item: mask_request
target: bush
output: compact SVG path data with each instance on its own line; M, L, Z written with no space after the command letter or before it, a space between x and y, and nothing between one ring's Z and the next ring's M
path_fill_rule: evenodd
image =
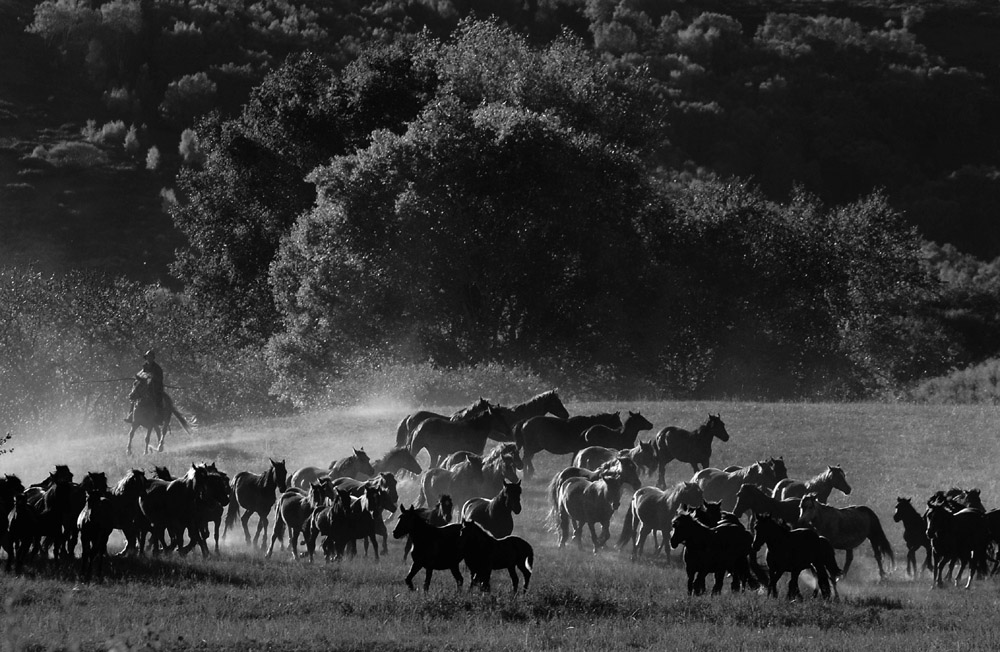
M189 124L197 117L209 111L214 104L217 93L217 85L203 72L192 75L186 75L168 85L159 108L162 115L180 124Z
M159 168L160 162L160 154L158 148L154 145L148 149L146 160L146 169L150 171L155 171Z
M33 157L41 158L56 167L71 169L87 169L104 165L108 163L108 157L102 150L90 143L74 141L63 141L47 149L42 146L37 146L32 153Z
M1000 404L1000 359L993 359L969 368L955 371L942 377L931 379L920 383L908 393L907 398L916 402L938 404L986 404L995 405Z

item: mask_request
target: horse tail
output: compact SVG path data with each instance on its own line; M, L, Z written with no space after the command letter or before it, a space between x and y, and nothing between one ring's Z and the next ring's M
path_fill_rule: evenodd
M622 530L618 542L619 549L623 548L628 543L633 543L635 535L635 527L638 519L635 513L634 503L630 502L628 509L626 511L623 521Z
M868 537L876 557L887 556L894 567L895 563L893 551L890 543L886 536L879 520L875 512L870 508L866 506L861 506L858 508L868 515L870 522L869 533Z
M402 447L408 444L409 430L407 424L411 415L408 415L402 419L397 428L396 439L396 447Z
M534 557L533 548L530 543L525 541L525 565L529 572L533 572L533 563Z
M420 479L420 487L419 492L416 503L416 506L421 507L428 505L425 489L426 475Z
M842 571L838 565L834 548L832 544L824 537L820 537L822 544L822 550L820 562L826 569L830 577L831 581L836 582L838 578L842 575Z
M518 423L512 428L512 432L515 444L519 451L523 453L525 446L525 442L523 432L524 421Z
M275 503L273 519L273 523L271 543L273 548L273 541L279 541L284 546L284 535L285 523L282 516L281 507L282 502L280 498Z
M198 428L198 423L196 417L192 415L187 417L178 409L176 405L171 402L171 413L178 421L187 433L193 436Z
M231 483L230 490L229 503L227 509L223 534L224 538L231 528L235 527L236 521L239 516L239 504L236 495L234 486Z
M547 488L550 501L550 509L548 515L548 517L558 522L558 491L561 484L561 472L554 475Z

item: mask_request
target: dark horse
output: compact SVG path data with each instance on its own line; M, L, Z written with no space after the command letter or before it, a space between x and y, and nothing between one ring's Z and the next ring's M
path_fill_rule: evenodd
M737 592L751 576L748 559L752 551L752 535L740 525L727 523L714 527L707 526L697 520L693 511L683 511L673 518L670 546L676 549L680 544L685 544L684 559L688 578L687 589L689 594L701 594L705 588L705 577L713 573L715 580L712 590L713 595L720 594L726 573L732 573L732 589Z
M798 586L798 579L802 570L810 570L815 574L819 589L823 597L829 599L831 592L831 580L836 593L836 581L841 572L837 564L833 547L828 540L811 529L805 528L791 529L773 518L768 514L759 514L754 523L753 551L758 551L766 544L768 549L766 555L766 561L769 574L768 596L778 597L777 583L785 571L791 574L786 595L790 600L801 596Z
M542 450L556 454L574 454L590 445L584 439L582 435L589 428L596 425L602 425L612 428L622 428L622 423L618 412L611 414L607 413L589 416L576 416L566 419L549 416L535 416L513 427L514 439L521 453L525 468L525 477L529 479L534 473L533 456Z
M469 499L463 506L461 512L461 521L469 520L475 522L483 527L495 537L504 537L513 533L513 515L521 513L521 494L522 490L520 480L511 483L505 480L497 495L489 499L478 497Z
M653 441L657 459L658 475L657 486L661 489L665 487L665 466L674 459L691 464L693 472L708 468L712 451L712 439L717 438L724 442L730 439L720 415L710 415L706 422L692 432L684 429L672 426L665 427L658 432Z
M882 559L886 555L892 563L893 555L891 545L886 536L877 515L871 508L863 505L844 508L836 508L818 501L814 495L808 494L800 500L799 524L809 524L820 534L828 539L835 549L847 551L843 570L845 576L853 560L853 550L861 544L865 539L869 539L881 578L886 577Z
M407 445L415 429L424 421L431 418L436 418L458 422L462 422L480 414L492 405L487 400L481 397L468 408L461 409L450 416L430 411L423 410L410 414L403 418L397 428L396 447L403 447Z
M80 535L82 547L80 561L80 573L84 579L89 579L93 566L96 560L99 577L103 578L104 563L108 556L107 550L108 540L114 528L115 520L111 495L108 490L87 490L85 506L78 516L77 525Z
M262 533L261 548L267 545L268 514L276 501L276 492L283 493L287 488L287 473L284 460L277 462L271 459L269 468L263 474L257 474L246 471L238 472L231 481L230 499L226 519L224 534L234 526L241 506L245 511L241 519L247 545L252 545L248 525L250 517L256 513L258 517L258 525L252 540L252 544L255 548Z
M197 421L192 417L187 417L179 411L170 396L164 392L162 403L162 413L157 409L156 400L151 388L151 376L144 374L139 374L134 381L128 399L136 404L132 421L126 453L131 454L134 434L139 427L146 427L146 432L144 453L148 453L153 450L150 445L150 437L153 430L157 432L157 439L156 452L162 452L164 439L170 428L170 421L172 416L176 417L186 432L193 435L193 429L197 427Z
M517 424L533 417L549 414L562 419L570 418L567 410L555 390L550 390L537 395L524 402L511 407L495 406L493 410L499 412L507 423L509 428L513 428ZM512 438L505 441L513 441Z
M465 562L470 572L470 588L478 583L485 592L490 592L490 580L492 571L506 569L511 577L513 594L518 591L518 577L515 570L519 569L524 577L524 590L527 591L532 573L533 557L533 548L528 542L517 536L496 537L479 524L471 520L463 520L460 531L460 539Z
M896 506L893 515L893 521L902 523L904 528L904 541L907 547L907 574L912 577L916 577L923 568L934 571L930 541L927 535L927 529L924 519L912 504L910 498L898 497ZM921 548L925 548L926 552L925 560L922 568L918 566L916 558L917 551Z
M458 451L469 451L482 456L488 438L496 438L495 431L500 433L499 440L507 440L511 435L510 427L500 413L489 408L483 413L464 422L455 422L436 418L428 419L419 425L413 433L409 445L409 452L414 456L425 448L430 456L430 467L436 467L445 456Z
M450 570L457 583L458 588L462 587L463 577L459 568L463 558L463 548L461 538L461 524L450 524L438 527L427 523L417 509L402 507L398 521L393 531L393 537L399 539L408 536L412 542L411 567L405 578L405 582L410 590L415 590L412 580L422 567L425 571L424 591L428 590L434 570Z
M594 425L583 432L583 439L591 446L601 446L614 449L627 449L633 447L639 432L651 430L654 425L640 414L642 413L630 411L621 428L613 428L602 425Z
M925 516L927 527L927 533L934 555L934 586L939 587L943 586L943 576L945 564L954 564L956 560L961 564L954 583L958 586L965 567L969 566L969 577L965 587L967 590L971 585L974 577L977 573L984 574L987 569L987 551L991 538L985 515L981 510L965 508L953 514L945 505L931 502Z

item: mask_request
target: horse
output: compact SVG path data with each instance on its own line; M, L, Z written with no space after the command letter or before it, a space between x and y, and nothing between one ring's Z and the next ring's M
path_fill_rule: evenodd
M230 480L228 475L218 470L213 462L211 465L201 465L207 470L204 482L205 490L198 500L197 507L199 520L203 529L202 535L205 540L209 537L208 523L214 523L214 553L219 554L219 538L224 512L230 501Z
M175 417L189 435L193 435L197 427L197 420L193 417L187 417L178 409L170 396L165 391L162 396L162 412L158 410L155 396L151 388L152 376L140 373L136 376L128 397L129 401L135 403L126 451L128 455L132 455L132 443L135 432L141 427L146 428L144 455L154 450L150 445L151 432L155 429L157 436L156 452L162 452L165 436L170 430L171 417Z
M521 451L524 462L526 478L533 476L534 470L532 459L534 455L543 450L555 454L573 454L589 445L582 437L584 431L595 425L603 425L613 428L620 428L622 423L618 412L611 414L607 413L589 416L576 416L566 419L550 416L539 416L533 417L514 426L513 433L516 444Z
M88 490L85 505L78 517L77 523L82 547L80 559L80 575L88 581L94 564L96 560L99 578L103 578L103 568L107 555L108 540L114 528L115 520L113 512L114 508L110 493L106 490Z
M335 489L340 496L347 494L344 516L336 528L327 529L324 550L329 554L335 551L335 559L341 559L347 546L351 545L351 555L355 554L357 538L365 540L365 550L371 542L375 560L378 561L380 556L377 541L378 525L382 523L381 516L383 497L388 491L385 487L374 483L362 485L362 492L360 496L352 496L344 489Z
M14 506L9 515L8 535L9 539L7 570L11 571L12 559L15 563L17 572L20 572L23 563L32 549L39 547L42 534L41 518L36 507L29 503L27 495L23 493L17 493L14 497ZM9 554L13 549L14 555Z
M463 520L460 529L460 541L464 559L470 572L470 589L477 584L486 592L490 592L490 580L492 571L506 569L511 577L513 594L518 590L518 578L516 570L520 570L524 578L524 591L527 591L531 577L534 555L532 546L522 538L510 535L498 537L478 523L472 520Z
M403 506L392 536L397 539L408 537L412 542L411 567L404 580L411 592L414 588L412 580L421 568L425 569L424 591L428 591L434 570L450 570L460 590L463 583L463 577L459 567L464 558L460 524L448 524L440 527L428 524L421 516L418 510L412 507L408 509Z
M916 553L921 547L926 549L925 561L923 567L933 572L932 553L930 541L927 536L925 520L913 506L910 498L897 497L897 502L893 514L893 522L902 522L904 529L903 539L907 547L907 576L916 577L921 569L917 566Z
M461 422L478 415L492 405L486 400L481 397L468 408L457 411L450 416L430 411L422 410L404 417L397 428L395 446L398 448L407 446L414 430L424 421L431 418L443 419L455 422Z
M344 534L352 517L351 508L353 500L346 490L337 490L330 487L326 490L328 499L324 505L316 507L309 520L303 527L303 532L309 561L312 563L314 556L316 540L321 533L326 539L323 545L326 562L330 561L335 538Z
M639 488L632 496L630 504L623 521L622 531L618 541L619 549L627 543L632 545L631 560L635 561L642 553L646 537L652 532L655 540L657 530L664 533L664 541L668 540L668 534L674 517L682 505L696 506L703 503L702 489L695 482L680 482L668 491L648 486Z
M713 437L725 442L730 439L720 415L709 415L707 421L692 432L675 426L669 426L660 430L653 439L654 448L656 452L658 474L657 487L663 489L665 485L665 467L672 460L690 463L694 473L709 467Z
M583 548L581 533L583 525L587 525L591 534L595 555L604 546L610 537L609 526L612 515L619 508L622 485L621 475L606 472L600 479L593 481L580 477L574 477L564 480L558 488L556 502L558 510L560 537L559 548L564 547L567 539L570 520L575 524L573 538L578 542L579 548ZM598 537L594 524L601 523L603 533Z
M500 441L505 441L511 437L511 430L500 413L489 408L482 413L463 422L455 422L434 418L425 420L413 432L408 447L411 454L415 457L421 450L426 449L430 457L430 467L438 466L441 460L450 453L467 450L480 455L484 452L487 438L495 438L494 432L502 433Z
M336 460L330 463L327 475L332 478L348 477L361 480L374 476L375 472L369 457L362 447L361 449L353 448L353 454L347 457Z
M205 479L208 472L205 467L192 465L190 472L184 476L170 482L155 480L150 483L145 494L141 496L139 502L143 515L149 523L154 553L158 552L163 541L162 532L167 531L171 537L171 543L165 550L177 549L183 556L195 545L200 545L204 557L208 555L208 549L203 537L198 508L198 499L206 492ZM188 546L183 546L183 536L185 531L189 534L190 542Z
M835 488L847 495L851 495L851 488L847 481L843 469L839 466L829 466L823 471L809 480L804 481L796 481L787 479L779 480L772 492L773 497L780 500L792 498L801 498L807 494L813 494L821 502L827 502L830 495Z
M703 593L705 589L705 578L710 573L714 575L715 580L712 590L713 595L720 594L726 573L732 573L732 591L737 592L752 577L748 561L752 551L752 535L741 525L727 523L714 527L709 527L698 521L691 511L681 511L672 520L671 527L670 546L675 549L682 544L686 547L683 554L687 576L687 590L689 595Z
M960 568L954 582L957 586L966 567L969 566L969 576L965 588L970 588L974 577L977 573L985 574L988 548L991 538L985 515L981 510L965 508L953 514L944 504L929 504L925 517L927 524L927 535L934 553L934 587L943 587L943 573L945 564L960 562Z
M483 497L492 495L499 491L507 482L515 482L519 480L515 461L509 456L501 454L497 448L485 457L483 463L483 479L478 491L478 496Z
M326 501L326 491L322 483L313 483L308 493L294 487L288 489L283 493L275 504L274 525L270 544L264 558L271 558L275 541L282 537L283 527L287 526L290 537L290 548L293 559L298 559L298 539L317 508L322 507Z
M415 508L420 518L429 524L435 526L442 526L451 522L453 510L453 501L449 495L444 494L439 497L437 504L432 508L426 507L419 507ZM408 536L404 545L403 559L405 561L412 547L412 541Z
M776 499L756 485L752 484L744 484L738 490L733 513L740 518L749 510L754 516L766 513L791 526L798 524L799 515L800 499L792 498L781 500Z
M452 496L453 500L462 504L470 498L478 496L483 483L483 461L474 458L461 463L450 469L445 469L437 467L426 470L420 477L420 490L417 502L417 506L426 506L435 503L440 495L446 493Z
M462 507L460 514L462 521L470 520L479 524L495 537L500 538L512 534L514 525L513 515L520 514L522 508L521 501L522 488L520 480L509 482L504 480L503 485L495 496L489 499L478 497L469 499Z
M553 478L549 483L547 491L551 508L549 514L553 518L558 519L558 490L563 481L573 477L578 477L593 481L598 480L605 475L611 474L620 477L623 484L628 484L634 491L642 487L636 464L631 459L623 458L617 458L601 465L593 471L578 467L567 467L553 476Z
M601 446L616 449L625 449L633 447L639 432L651 430L654 425L640 414L642 413L629 411L628 416L620 428L613 428L600 424L592 426L583 432L583 439L589 446Z
M126 541L125 547L116 554L121 555L129 553L133 554L139 551L139 538L147 524L140 507L140 499L146 493L147 481L145 474L142 470L132 469L110 490L110 498L112 505L112 513L114 521L113 528L121 531Z
M396 474L403 470L418 475L422 472L421 466L405 446L398 446L391 449L380 458L372 463L373 473L369 474L373 477L383 473L387 473Z
M602 446L590 446L577 452L572 462L572 466L584 468L592 470L605 463L619 457L627 458L634 461L640 472L652 472L655 468L656 463L655 452L651 441L640 441L632 448L615 449Z
M806 495L800 500L799 524L809 524L821 535L827 538L835 549L847 551L842 575L847 574L853 559L853 550L865 540L869 540L878 566L880 578L886 577L882 561L883 554L893 561L893 551L875 512L867 506L855 506L840 508L829 506L819 501L812 495Z
M498 405L492 408L499 413L511 429L517 424L533 417L549 414L562 419L569 419L570 415L555 390L549 390L533 397L524 402L511 407ZM504 441L513 441L512 438Z
M513 462L516 469L520 470L524 468L524 464L516 444L509 442L499 442L484 459L484 461L495 455L510 457ZM457 451L445 457L441 462L440 466L444 468L449 468L472 457L476 457L483 458L483 456L469 451Z
M76 519L81 508L77 501L79 485L66 479L67 476L50 475L48 488L35 487L35 491L30 487L25 493L28 502L36 511L41 535L34 550L43 553L43 558L47 558L49 548L52 548L54 558L67 557L73 558L76 538Z
M377 522L375 526L378 535L383 537L382 552L387 554L387 543L388 533L382 518L382 510L393 514L398 506L399 498L397 488L397 480L393 474L386 472L382 472L363 482L355 479L343 477L334 479L328 482L333 489L344 489L354 498L362 497L370 486L381 490L378 496L379 501L376 516ZM365 549L367 555L367 540L365 540Z
M755 552L767 544L766 563L769 571L768 596L778 597L777 583L785 572L791 573L786 596L790 600L802 597L798 585L799 574L804 570L811 570L815 575L820 592L825 599L829 599L831 594L831 583L836 594L836 580L842 574L836 562L834 549L829 541L811 529L805 528L791 529L786 525L774 519L769 514L761 513L755 520L752 547Z
M263 532L262 550L267 540L268 514L276 500L275 491L282 494L287 488L287 473L284 459L279 462L269 458L270 466L263 474L257 474L246 471L239 472L232 478L229 504L226 515L225 534L234 526L241 507L245 510L241 518L247 546L251 545L251 539L248 524L253 513L258 515L257 528L252 540L252 545L256 548L258 540Z
M8 518L15 506L16 500L24 491L23 483L16 475L6 474L0 481L0 518L0 547L7 553L7 570L10 571L15 558L15 550L14 539L10 533Z
M723 509L732 512L735 505L737 492L741 486L752 483L769 487L774 485L777 481L774 472L774 467L767 461L759 461L744 467L730 467L736 470L726 471L714 468L708 468L698 471L690 480L700 485L706 501L721 501Z

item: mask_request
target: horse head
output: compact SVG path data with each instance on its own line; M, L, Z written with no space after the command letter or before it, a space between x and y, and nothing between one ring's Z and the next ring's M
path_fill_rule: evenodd
M327 495L326 488L322 482L312 482L309 487L308 500L311 505L315 508L325 505Z
M81 487L86 491L96 491L107 492L108 490L107 478L105 472L88 472L85 476L81 483Z
M282 493L287 490L287 471L285 463L285 460L278 462L270 458L269 459L271 466L270 472L271 471L279 491Z
M694 482L682 482L676 489L676 493L674 497L675 502L679 501L683 507L690 509L691 505L697 506L702 504L704 500L703 490L700 485Z
M631 456L636 465L641 470L647 469L651 471L655 469L657 460L655 447L653 441L642 441L640 440L637 447L638 451Z
M671 528L670 545L673 550L677 548L683 543L687 543L696 522L692 511L685 504L672 519Z
M846 495L850 495L852 489L847 482L845 473L839 465L837 466L829 466L828 471L831 477L832 483L834 487L841 491Z
M521 502L522 488L521 481L509 482L505 480L502 492L504 495L507 506L513 514L520 514L522 507Z
M729 436L724 423L721 419L721 413L716 415L709 415L705 425L705 428L721 441L725 442L729 441Z
M710 527L715 527L721 521L722 513L721 501L703 501L702 505L695 509L695 516L697 520Z
M644 417L643 417L639 411L634 413L630 411L623 426L627 430L633 429L637 432L650 430L653 428L653 424Z
M166 466L155 466L154 464L154 469L153 473L156 478L167 481L172 481L174 478Z
M500 468L502 476L505 482L513 482L518 480L517 467L512 457L506 454L501 457L501 463Z
M893 514L893 518L894 522L899 522L903 520L905 514L910 511L915 511L912 505L911 498L897 497L897 502Z
M772 517L769 513L765 512L757 515L754 520L753 533L753 537L751 547L754 552L758 552L767 542L768 535L773 532L775 527L781 527Z
M516 469L523 470L524 466L523 460L518 449L517 445L511 442L506 442L504 443L498 444L497 448L501 455L509 457L513 460Z
M393 530L392 534L394 538L398 539L411 534L415 523L419 521L420 518L418 509L411 505L409 509L401 505L399 517Z
M382 472L377 475L375 485L383 491L380 501L381 508L393 514L397 507L399 499L397 488L397 481L394 475L388 472Z
M445 522L450 522L454 508L453 501L450 495L446 494L440 494L436 508L436 509Z
M813 521L819 512L820 503L814 494L807 494L800 500L798 524L807 524Z
M783 456L779 456L779 458L769 458L768 462L775 476L776 480L780 481L788 478L787 469L783 460Z
M372 465L369 457L362 446L360 449L354 448L353 453L358 473L363 473L370 477L375 475L375 471Z
M556 390L551 390L545 393L545 403L544 405L546 412L563 419L568 419L569 415L568 411L563 404Z

